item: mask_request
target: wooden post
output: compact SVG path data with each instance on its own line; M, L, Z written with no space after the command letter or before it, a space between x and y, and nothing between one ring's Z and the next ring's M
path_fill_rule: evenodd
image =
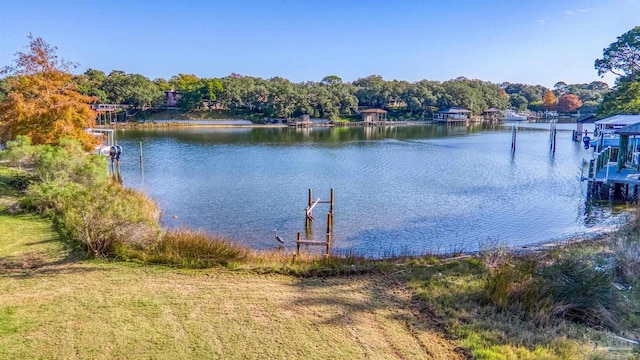
M325 240L327 241L326 246L326 251L325 256L328 257L330 252L331 240L331 234L329 233L327 233L326 236L327 239Z
M143 161L143 153L142 142L139 142L139 151L140 149L139 154L140 152L139 157L140 164L142 167Z
M305 228L307 229L311 227L311 219L307 212L305 210ZM312 196L312 190L310 187L308 190L308 208L311 207L313 201Z
M629 136L627 135L620 135L619 144L619 148L617 160L617 169L616 167L617 172L620 172L625 166L628 149L629 140Z
M297 246L297 250L296 254L297 256L299 255L300 243L301 237L301 233L299 232L297 232L297 242L296 240Z
M550 151L554 153L555 153L556 143L555 145L556 139L556 128L555 123L551 122L550 125Z
M334 190L335 189L331 188L330 193L330 211L332 215L334 211Z
M511 148L512 152L515 152L516 148L516 135L517 131L515 125L513 125L512 128L512 141Z

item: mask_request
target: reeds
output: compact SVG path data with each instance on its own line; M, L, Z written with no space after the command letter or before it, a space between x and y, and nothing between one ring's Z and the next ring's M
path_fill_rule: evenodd
M204 268L219 265L225 266L237 262L243 261L248 257L249 249L240 246L220 237L214 237L202 231L197 231L185 229L168 230L158 242L147 248L138 257L147 262L175 265L184 267L195 268Z

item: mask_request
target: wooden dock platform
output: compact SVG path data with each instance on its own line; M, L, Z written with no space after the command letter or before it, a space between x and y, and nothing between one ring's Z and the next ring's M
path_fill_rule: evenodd
M624 168L617 172L617 162L610 162L605 165L591 177L583 177L582 180L586 181L610 184L640 185L640 172L636 169Z
M593 159L589 162L583 163L583 173L580 180L588 182L587 193L587 199L592 200L627 201L638 201L640 185L640 171L634 167L626 167L619 170L617 162L606 161L602 162L597 159ZM588 176L584 177L584 167L588 164Z

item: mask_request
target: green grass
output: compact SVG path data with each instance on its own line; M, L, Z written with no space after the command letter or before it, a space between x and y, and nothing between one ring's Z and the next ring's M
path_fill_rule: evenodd
M20 171L1 166L0 167L0 211L8 205L9 201L15 201L15 196L17 196L16 190L12 188L9 184L12 179L18 174L22 173Z
M460 358L453 350L455 345L432 327L413 304L410 293L389 278L366 276L355 278L296 278L278 275L258 275L254 273L213 270L175 270L162 267L92 261L63 266L47 266L26 274L22 271L0 274L0 332L0 358L38 358L61 359L108 358L152 358L156 359L211 358L240 359L284 358L363 359L367 358L412 359L428 358L443 359Z
M43 254L50 258L54 258L58 256L62 248L62 244L59 240L58 235L54 230L50 221L34 215L14 214L9 214L5 212L0 212L0 245L0 258L8 258L15 257L29 253Z

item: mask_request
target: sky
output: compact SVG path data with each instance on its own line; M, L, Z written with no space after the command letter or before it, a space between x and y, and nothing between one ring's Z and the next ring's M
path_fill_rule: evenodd
M178 74L194 74L199 77L223 77L233 73L264 78L279 76L295 82L318 81L329 75L338 75L345 83L371 75L380 75L386 80L418 81L422 79L444 81L462 76L497 83L508 82L541 85L551 88L559 80L571 84L602 80L613 86L614 76L599 77L593 65L604 49L619 36L640 24L640 0L371 0L229 0L225 1L187 0L108 0L79 1L75 0L5 0L0 8L0 67L13 64L16 51L27 51L29 33L56 47L59 57L80 64L73 73L81 73L90 68L108 72L115 70L141 74L151 79L171 77Z

